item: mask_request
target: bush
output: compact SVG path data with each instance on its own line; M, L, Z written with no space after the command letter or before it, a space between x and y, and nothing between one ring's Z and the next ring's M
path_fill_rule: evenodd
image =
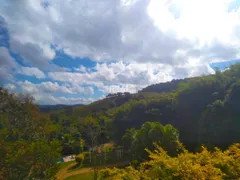
M82 153L80 154L79 154L75 157L75 161L80 165L82 165L85 158L84 154Z
M100 172L100 179L114 179L118 180L125 179L132 180L139 179L143 180L148 179L181 179L185 180L192 179L232 179L240 179L240 144L235 144L231 146L225 151L222 151L217 148L212 152L208 151L205 147L202 147L202 151L198 153L194 153L188 152L183 146L182 151L177 157L172 157L168 155L166 151L161 148L162 147L157 146L155 151L151 152L147 150L149 152L149 156L151 160L143 163L136 169L131 166L123 169L105 169Z
M75 161L79 164L77 165L81 165L85 162L83 161L86 161L88 158L89 160L90 152L84 152L79 154L75 157Z

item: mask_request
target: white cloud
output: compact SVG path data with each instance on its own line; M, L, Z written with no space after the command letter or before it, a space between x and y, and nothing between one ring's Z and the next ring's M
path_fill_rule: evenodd
M63 96L59 97L55 97L51 95L42 95L40 94L35 96L35 100L40 104L44 105L44 104L48 105L63 104L69 104L67 105L76 104L88 104L96 100L97 99L89 98L67 98Z
M132 63L128 64L121 62L112 63L108 64L105 63L101 64L97 64L93 69L97 71L85 73L61 72L49 72L48 75L51 78L56 81L66 82L74 84L85 85L93 85L97 87L104 92L135 92L140 89L150 84L167 81L172 79L171 72L172 69L171 66L166 67L160 64L154 64L148 63L142 64Z
M75 71L85 73L87 72L87 68L83 66L81 66L77 68L74 68Z
M18 65L15 61L11 56L9 53L8 49L5 47L0 47L0 80L4 80L12 78L12 75L11 75L14 68L16 68Z
M45 75L42 71L35 67L21 67L21 69L18 73L28 76L34 76L39 79L41 79L45 78Z
M144 85L136 85L130 84L127 84L123 85L110 85L102 86L104 87L100 88L100 92L101 91L108 94L108 93L112 93L125 92L135 93L145 87Z
M0 66L2 67L13 68L17 66L16 62L14 60L10 55L8 49L5 47L0 47Z
M152 83L156 81L155 77L159 75L159 72L163 71L163 65L155 65L150 63L142 64L133 63L129 64L126 64L122 62L115 62L117 63L112 63L108 64L104 63L102 64L98 64L93 68L97 71L85 73L59 72L50 72L49 71L48 76L54 80L65 82L69 82L73 84L91 84L97 86L102 86L102 84L135 84L135 85L139 84L144 85ZM159 81L166 81L165 77L161 77L163 78L158 80Z
M206 43L208 48L214 45L214 39L224 44L223 48L233 48L233 52L232 56L237 56L239 52L239 40L234 29L239 23L239 9L230 12L227 8L232 1L228 0L199 1L197 0L175 0L171 1L163 0L151 0L125 1L127 2L113 0L97 1L93 0L83 1L65 1L57 0L47 1L49 5L44 7L41 0L25 0L20 3L17 1L5 1L6 6L0 10L1 14L7 21L11 39L11 46L13 50L20 53L28 63L30 62L38 67L42 67L49 64L50 60L55 57L55 51L49 47L53 44L66 53L72 56L87 57L96 61L105 61L115 59L130 62L149 62L174 65L178 64L187 64L197 49L200 52L202 57L208 57L208 52L202 51ZM226 56L220 49L214 52L214 56L225 60ZM184 52L184 56L179 56L177 52ZM213 61L210 57L207 62Z
M91 95L95 94L94 93L94 89L91 87L82 87L78 85L74 85L70 88L73 93L74 94L81 93Z
M101 64L97 64L94 68L96 71L84 73L72 72L51 72L47 74L52 80L67 83L83 85L92 85L98 87L100 91L105 93L128 92L134 93L146 86L157 83L169 81L175 78L193 77L206 74L214 73L213 69L207 64L195 63L199 61L193 59L189 64L183 65L173 66L160 64L144 63L139 64L137 63L131 63L127 64L122 62L118 62L107 64L105 63Z
M26 80L23 82L17 82L18 86L20 86L20 88L21 92L26 94L26 93L34 96L38 94L39 94L40 90L36 85Z
M5 84L4 87L11 91L14 91L16 88L17 87L13 84L7 83L9 84Z
M34 96L54 94L57 93L67 94L71 94L82 95L82 94L87 95L93 95L94 93L94 91L92 87L86 87L76 86L71 86L67 84L60 85L56 82L46 81L48 82L42 82L38 84L35 84L29 81L25 80L26 81L19 81L15 83L19 86L19 88L22 93L26 93Z
M36 85L39 89L39 90L44 92L45 93L57 93L55 92L64 93L72 94L73 92L67 87L63 85L61 87L58 83L49 81L47 82L43 82L39 84L36 84Z
M164 0L160 1L156 0L152 0L148 7L148 11L150 15L153 19L155 23L161 30L165 32L169 30L173 30L180 36L188 38L197 39L203 42L211 42L215 38L221 41L228 43L229 39L232 35L232 31L235 26L239 23L239 10L235 11L230 11L229 7L234 0L210 0L212 1L204 0L199 1L197 0L174 0L170 1Z
M57 82L47 82L36 85L26 84L25 90L33 93L40 89L45 93L51 93L55 92L71 94L94 94L93 86L98 87L100 91L107 92L124 91L135 92L140 88L151 84L168 81L174 78L181 78L213 73L213 70L208 65L213 62L230 60L240 58L240 8L230 9L230 5L235 0L170 0L110 0L98 1L94 0L78 1L46 0L48 6L43 7L43 0L31 0L13 1L3 0L5 5L0 7L0 12L6 23L10 38L10 48L13 52L18 53L23 57L25 63L36 68L25 69L24 74L41 78L46 77L41 71L48 71L48 77ZM58 68L52 61L56 55L55 50L59 50L73 57L86 57L98 63L94 68L90 69L83 66L76 68L68 67ZM9 74L8 67L15 68L15 63L9 56L7 49L2 48L4 62L0 62L0 74ZM66 83L61 86L59 82Z
M20 40L14 39L14 37L13 35L11 41L10 39L10 44L12 51L16 52L14 53L19 53L23 58L26 63L43 69L49 69L54 65L49 64L49 61L55 56L55 52L49 48L46 48L46 46L42 46L39 44L28 42L25 43ZM50 52L51 51L53 52Z
M66 84L60 85L58 84L59 83L47 81L49 82L44 82L37 84L35 84L29 81L26 80L22 82L18 81L19 82L5 84L4 87L11 91L12 92L19 92L24 94L28 94L33 96L38 104L87 104L92 102L97 99L94 99L88 96L94 94L94 91L92 87L87 87L73 86ZM70 97L66 96L66 94L79 96L84 94L86 96L82 97ZM56 93L61 93L60 96L56 96Z

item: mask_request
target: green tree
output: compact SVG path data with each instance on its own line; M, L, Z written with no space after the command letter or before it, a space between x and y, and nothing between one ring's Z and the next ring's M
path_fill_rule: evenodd
M57 140L49 141L49 135L51 132L51 123L48 117L39 113L38 107L34 103L32 98L28 96L10 94L6 89L0 88L0 152L0 176L4 177L4 179L12 180L19 179L53 179L57 169L56 158L60 156L60 152L61 148L59 143Z
M166 125L164 126L162 125L158 122L147 122L142 125L140 129L136 130L137 129L131 129L127 130L125 134L122 138L123 143L124 147L128 149L129 153L134 155L133 158L142 160L148 157L147 152L143 149L148 148L152 150L155 146L152 144L156 143L160 145L169 151L170 154L175 155L176 155L178 146L177 141L179 140L179 136L178 132L175 128L170 125Z

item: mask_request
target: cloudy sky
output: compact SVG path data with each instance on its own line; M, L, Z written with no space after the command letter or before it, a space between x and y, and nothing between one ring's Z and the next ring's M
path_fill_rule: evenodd
M88 103L103 97L108 93L121 92L127 91L133 93L148 85L180 78L197 76L205 74L214 73L213 65L226 66L226 61L235 62L240 58L240 0L234 0L99 0L0 0L0 85L7 88L12 92L31 94L39 104L57 104L62 103L67 104Z

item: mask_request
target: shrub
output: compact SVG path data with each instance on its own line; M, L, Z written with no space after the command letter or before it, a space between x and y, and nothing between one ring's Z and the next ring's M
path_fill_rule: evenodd
M82 165L85 157L83 153L80 153L82 154L78 154L75 158L75 161L80 165L81 164Z
M173 157L169 156L165 150L158 146L156 146L156 150L152 152L148 150L149 156L151 160L143 163L137 169L130 166L126 168L122 169L105 169L100 172L100 179L114 179L118 180L125 179L132 180L139 179L143 180L148 179L181 179L185 180L192 179L213 179L217 180L224 179L240 179L240 144L235 144L231 146L225 151L222 151L217 148L212 152L208 151L205 147L202 147L202 151L198 153L193 153L189 152L183 147L182 151L177 157Z
M91 152L84 152L79 154L75 157L75 161L80 165L82 165L85 161L89 159L90 153ZM93 157L93 154L92 155Z

